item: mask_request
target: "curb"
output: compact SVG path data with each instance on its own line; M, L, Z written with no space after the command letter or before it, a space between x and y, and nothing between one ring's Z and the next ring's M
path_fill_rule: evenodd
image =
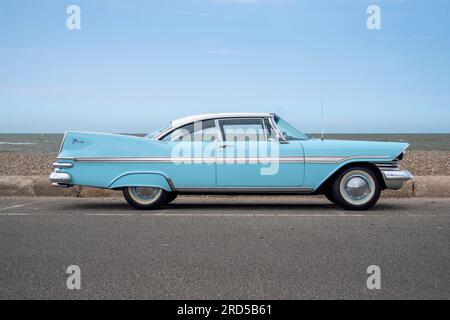
M22 176L0 176L0 196L25 196L29 197L40 196L82 197L80 198L95 197L106 197L121 196L121 191L116 191L83 187L76 187L64 189L56 188L52 187L47 176L32 176L28 177ZM403 189L397 191L391 190L383 191L382 196L386 198L432 197L450 197L450 176L417 176L413 180L406 183Z
M39 196L72 197L109 197L121 195L120 191L107 190L101 189L82 187L77 186L70 188L56 188L52 186L47 176L32 176L28 177L20 176L0 176L0 196L21 196L32 197Z

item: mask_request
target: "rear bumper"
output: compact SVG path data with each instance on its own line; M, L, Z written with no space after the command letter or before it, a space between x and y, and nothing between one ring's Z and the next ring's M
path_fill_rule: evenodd
M385 184L387 189L397 190L402 188L405 183L413 178L412 174L408 171L404 170L383 170L380 172L382 172Z
M54 187L66 187L70 186L72 179L71 175L68 173L56 172L54 172L50 174L49 179Z

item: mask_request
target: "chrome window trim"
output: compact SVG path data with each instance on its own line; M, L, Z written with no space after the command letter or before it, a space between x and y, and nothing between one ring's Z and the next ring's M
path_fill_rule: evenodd
M261 123L261 125L264 133L264 123L263 118L257 117L235 117L231 118L220 118L216 119L217 122L219 126L219 130L222 136L222 141L225 142L227 141L224 139L222 130L220 126L220 121L233 120L259 120ZM267 141L267 139L263 141ZM252 141L254 141L253 139Z
M171 129L172 127L172 126L170 123L168 126L163 129L158 133L154 136L149 139L154 140L155 140L157 139L155 138L160 136ZM152 133L152 132L147 135L147 137Z
M170 125L165 129L163 130L152 138L152 140L161 141L166 135L172 133L170 132L174 131L172 125Z
M276 115L273 112L271 115L270 113L269 121L274 128L277 134L279 140L281 144L289 144L289 141L287 140L286 139L279 128L278 127L276 123L275 118Z
M268 133L265 122L265 120L264 122L265 118L261 118L263 129L264 134L265 138L265 141L269 141Z
M158 134L151 139L159 141L166 136L172 132L180 128L198 121L216 120L233 119L261 119L264 127L264 123L263 119L268 119L270 123L276 132L276 133L281 144L288 144L289 142L284 136L277 125L275 119L276 113L228 113L224 114L209 114L199 115L187 117L172 121L169 127ZM222 136L222 141L225 141L223 135ZM219 131L221 132L219 125Z
M161 132L151 139L160 141L163 137L175 130L189 124L200 121L213 120L223 119L240 118L259 118L270 117L271 113L214 113L210 114L204 114L186 117L172 121L169 127L165 130Z
M175 128L171 126L166 129L163 131L162 131L151 140L163 141L162 139L166 138L166 137L174 132L179 129L181 129L189 125L194 124L195 127L195 122L192 122L190 123L188 123L180 127ZM204 120L200 120L196 121L197 122L214 121L214 123L217 131L218 129L220 133L220 129L217 126L217 119L208 119Z
M220 129L219 120L220 119L214 119L215 124L216 128L216 129L219 133L220 139L215 142L224 142L224 138Z
M184 126L184 125L198 121L206 120L210 120L224 118L234 118L238 117L242 118L246 118L250 117L255 118L260 118L270 116L270 113L255 113L257 112L249 113L240 113L216 113L202 114L191 116L186 117L174 120L171 123L173 128L177 127Z

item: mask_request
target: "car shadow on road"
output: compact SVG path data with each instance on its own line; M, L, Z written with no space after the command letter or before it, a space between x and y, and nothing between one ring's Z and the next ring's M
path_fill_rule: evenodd
M103 212L106 214L111 213L122 213L126 214L141 213L159 213L163 212L168 215L172 212L177 214L185 212L187 213L224 214L225 212L235 214L275 214L279 213L288 214L306 214L312 212L320 212L326 214L328 210L330 214L343 213L352 214L359 213L364 214L364 211L347 211L325 200L321 201L301 201L297 202L289 201L284 202L282 201L271 202L257 201L252 202L235 200L217 201L210 200L201 202L181 201L176 201L170 204L162 206L158 210L143 211L135 210L125 202L106 201L98 199L74 204L64 204L62 209L74 211L91 211L100 214ZM373 209L367 212L373 213L381 211L398 210L400 205L385 203L379 203Z
M122 212L127 214L140 213L156 214L163 212L168 215L171 213L189 213L222 214L226 213L251 214L275 214L279 213L290 214L288 213L296 214L316 212L327 213L327 210L331 214L341 213L346 214L365 213L360 211L346 211L333 204L324 202L322 203L285 203L281 202L273 203L243 203L239 202L227 203L214 202L202 203L192 203L178 202L163 206L156 210L143 211L136 210L125 203L99 202L93 202L79 203L76 205L67 205L64 209L79 211L97 211L100 215L103 211L105 214ZM380 204L370 211L371 213L379 211L398 209L398 205Z
M221 203L207 202L209 203L186 203L181 202L169 204L161 208L175 211L186 210L197 210L214 211L235 210L241 212L241 210L249 211L247 210L277 211L283 211L302 210L309 211L313 210L336 209L340 209L332 203L285 203L281 202L275 203L249 203L245 202ZM253 214L257 212L252 211Z
M236 211L245 213L250 210L273 211L287 211L300 210L304 211L317 210L334 209L341 210L340 208L330 203L311 203L307 202L299 203L286 203L280 202L272 203L254 202L250 203L246 202L213 202L213 201L200 203L186 202L176 202L162 206L158 210L140 211L134 209L126 203L114 202L106 202L98 200L96 201L81 202L76 204L65 204L59 207L60 209L76 211L118 211L126 211L126 213L143 212L159 212L164 211L167 213L171 211L175 212L184 211L206 211L209 213L213 213L219 211ZM258 213L253 211L252 213Z

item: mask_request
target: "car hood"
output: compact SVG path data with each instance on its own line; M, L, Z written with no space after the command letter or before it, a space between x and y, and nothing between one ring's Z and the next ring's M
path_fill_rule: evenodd
M388 159L393 160L409 147L409 143L397 142L385 142L363 141L339 140L332 140L310 139L302 142L305 154L305 156L343 156L350 157L354 156L371 158L384 157Z

